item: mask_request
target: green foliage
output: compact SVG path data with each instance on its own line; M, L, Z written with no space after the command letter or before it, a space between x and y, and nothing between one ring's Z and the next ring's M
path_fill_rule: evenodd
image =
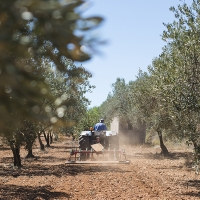
M83 6L86 1L78 0L67 1L63 0L59 1L43 0L14 0L12 1L2 0L0 6L0 38L1 42L0 49L0 101L1 133L7 134L11 133L18 125L22 117L31 120L41 121L48 123L49 119L49 115L44 106L44 99L50 102L55 102L55 97L50 90L49 86L45 80L44 69L40 66L45 62L53 63L54 67L65 73L65 77L70 78L74 85L78 82L71 77L81 77L82 81L85 79L83 71L87 72L82 68L72 68L66 63L69 59L75 61L84 61L90 59L93 53L91 50L99 41L95 38L91 38L88 31L98 26L101 22L102 18L97 16L91 17L83 17ZM13 129L7 126L7 124L12 124ZM82 84L79 81L79 86ZM70 102L64 102L67 104Z
M78 135L82 132L80 131L86 130L84 131L90 130L90 126L91 127L93 128L96 123L99 122L100 118L102 118L100 107L94 107L87 110L87 111L83 116L82 114L82 119L80 121L76 127L75 125L74 131L75 135L79 136Z
M34 143L36 138L37 138L37 126L29 121L25 120L21 122L21 126L18 130L21 134L23 140L24 146L26 150L32 150L32 147ZM19 138L19 135L16 135L17 138Z
M74 63L67 61L67 67L74 71L78 70L80 72L75 76L70 77L67 73L58 71L53 67L49 66L48 62L44 64L45 72L45 80L50 86L50 90L55 99L53 103L46 100L45 103L46 109L51 120L58 122L58 125L61 126L61 119L64 126L68 126L77 123L81 120L83 114L85 114L89 101L84 97L85 93L90 91L94 86L90 85L88 80L92 75L88 72L82 67L76 67ZM51 112L56 113L56 118Z
M168 43L163 49L162 53L153 63L152 74L156 80L155 88L159 91L159 96L163 99L162 106L165 105L169 114L170 118L173 123L175 128L173 133L176 137L187 140L189 144L194 144L195 159L197 163L198 161L200 153L199 149L199 132L198 127L200 119L199 111L200 107L200 73L199 69L200 64L199 59L200 48L199 41L199 12L200 8L199 1L193 1L191 8L185 4L179 5L177 9L171 8L177 20L170 24L165 24L167 30L163 32L163 39Z
M194 145L194 160L197 166L199 165L200 159L200 131L199 127L200 121L200 50L199 36L200 19L200 1L194 0L191 6L184 3L176 8L171 6L170 10L175 14L175 19L173 23L164 24L167 29L163 31L162 38L167 44L163 47L162 53L158 57L153 59L151 66L148 67L148 73L139 71L137 79L126 84L125 83L124 79L118 78L112 86L113 91L108 96L106 100L100 107L106 118L111 121L114 116L118 116L123 121L135 127L144 122L147 126L148 130L158 133L160 143L164 150L167 150L163 143L162 135L164 132L164 138L179 141L187 141L187 145Z
M153 86L153 79L145 72L143 72L140 70L137 77L137 79L138 80L129 82L129 97L130 107L135 109L128 115L135 121L137 121L136 117L141 119L141 121L147 122L151 116L153 112L157 106L157 101L155 93Z
M107 122L111 122L114 117L117 116L122 120L126 122L128 110L128 102L127 95L128 93L126 84L124 79L118 78L117 78L115 83L113 84L112 85L112 93L109 94L106 100L101 106L101 111L103 116L106 116L104 117L106 121Z
M51 128L51 124L58 130L59 127L71 133L74 125L78 123L86 112L89 102L83 95L94 87L89 84L88 78L91 78L91 74L85 70L82 66L78 67L72 62L76 61L83 62L91 58L97 45L101 43L97 38L92 38L90 35L91 30L97 27L104 20L98 16L83 17L83 12L86 1L82 0L14 0L9 1L2 0L0 4L0 86L0 134L4 136L10 144L14 157L14 164L21 165L19 151L20 145L25 144L25 148L30 150L37 134L42 132L46 127Z

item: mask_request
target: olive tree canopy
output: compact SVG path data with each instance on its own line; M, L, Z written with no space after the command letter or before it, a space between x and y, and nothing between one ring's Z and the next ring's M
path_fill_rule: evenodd
M92 55L94 48L99 41L95 38L90 37L90 30L96 27L102 22L102 18L98 16L83 17L83 11L87 6L87 1L79 0L14 0L10 1L6 0L1 0L0 7L0 115L1 119L0 126L2 129L6 127L9 128L11 124L18 123L18 119L23 116L31 119L38 120L49 118L45 114L44 99L54 102L55 98L51 93L47 82L45 82L44 69L40 67L46 58L59 70L65 73L66 79L72 77L79 77L80 71L80 67L71 68L71 61L77 61L82 62L90 59Z

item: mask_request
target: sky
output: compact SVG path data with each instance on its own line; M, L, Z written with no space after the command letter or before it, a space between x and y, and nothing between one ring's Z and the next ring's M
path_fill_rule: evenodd
M158 56L162 52L162 48L165 44L161 37L163 31L166 30L163 23L172 23L175 19L174 14L169 9L172 5L176 8L178 4L182 4L182 2L178 0L101 0L90 0L91 6L84 14L87 16L98 15L103 17L104 21L99 28L95 30L95 34L98 34L100 38L107 41L107 45L98 46L97 49L101 51L101 54L94 55L92 59L83 63L82 64L85 69L91 72L93 77L89 80L91 84L96 86L92 93L88 93L85 95L91 102L90 108L95 106L99 106L106 100L108 95L112 90L111 85L116 82L116 78L123 78L126 83L135 80L140 68L143 71L148 72L147 67L151 64L153 59ZM184 0L190 6L193 0Z

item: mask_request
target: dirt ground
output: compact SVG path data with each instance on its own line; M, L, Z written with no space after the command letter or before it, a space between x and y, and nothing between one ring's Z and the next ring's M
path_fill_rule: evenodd
M150 200L177 200L175 199L193 200L200 199L200 175L195 174L188 159L191 154L191 150L169 149L170 155L165 158L159 154L159 148L144 146L128 146L122 145L122 148L126 148L127 159L131 161L130 164L87 164L83 165L65 164L69 156L69 152L70 146L74 145L70 139L64 139L64 141L53 143L50 148L46 148L44 152L38 150L38 146L36 145L33 152L36 157L33 159L25 159L26 153L22 148L21 155L23 168L17 169L12 166L12 155L10 149L5 147L0 146L0 200L62 200L66 199L77 200L105 200L114 199L135 200L139 199Z

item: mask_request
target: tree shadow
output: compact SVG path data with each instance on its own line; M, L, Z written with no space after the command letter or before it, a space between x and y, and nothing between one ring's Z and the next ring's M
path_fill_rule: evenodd
M189 187L193 187L199 190L200 188L200 180L196 180L198 179L194 180L189 180L183 183L183 185L187 187L188 188Z
M7 163L8 165L9 161L11 164L13 162L13 158L11 157L4 157L0 159L1 162L3 163Z
M26 186L8 185L0 185L0 199L5 200L17 199L24 200L33 200L38 199L49 200L57 198L64 198L69 199L70 197L70 195L66 193L62 192L54 192L50 191L52 190L51 186L42 186L36 187Z
M184 168L184 166L172 166L170 167L156 167L154 168L160 170L164 169L162 170L167 169L171 169L172 170L179 169L179 170ZM188 166L188 168L189 168L189 167Z
M82 174L91 175L92 173L103 172L120 172L118 173L132 172L125 169L123 169L117 166L111 165L106 165L106 166L102 164L100 165L83 165L65 164L46 166L42 165L37 163L38 164L30 165L26 165L19 169L8 168L4 168L0 166L0 176L11 176L15 177L20 176L30 176L28 177L35 176L51 176L53 175L57 177L62 177L63 175L68 176L75 176L81 173Z
M35 158L31 158L29 159L25 158L22 160L26 163L27 162L31 162L33 163L36 159L38 163L50 162L54 163L52 162L57 162L62 161L64 163L67 159L67 155L66 158L61 158L63 157L59 158L54 156L50 156L46 155L48 156L41 156L43 157L37 156L33 157Z
M71 146L73 145L67 146L66 145L60 146L53 145L49 147L46 148L57 149L71 149L78 148L78 146Z
M84 165L76 165L70 164L65 166L69 175L78 175L79 173L83 174L90 175L94 173L94 174L98 172L114 172L119 173L132 172L132 171L124 169L121 168L117 166L112 164L108 165L102 164Z
M0 146L0 151L9 150L11 150L10 147Z
M189 193L185 193L182 195L195 197L200 197L200 192L187 192Z
M164 156L168 159L173 160L177 160L181 158L186 158L184 159L191 158L192 158L192 152L171 152L173 153L169 153L169 155Z
M183 185L188 188L191 187L189 188L193 187L191 188L197 188L195 189L200 190L200 180L189 180L185 182L184 181ZM191 191L193 192L188 192L183 194L183 195L195 197L200 197L200 191L198 192Z
M173 161L181 159L185 159L185 164L177 166L166 167L158 168L156 169L181 169L186 167L188 171L192 169L193 162L192 164L192 153L190 152L169 152L169 154L168 155L164 155L161 153L155 153L149 152L151 153L135 153L135 155L127 155L127 158L134 159L135 157L144 159L149 160L147 159L154 160L160 160L160 161L164 160L168 160Z
M180 159L181 158L185 158L187 159L188 157L192 157L192 153L184 152L172 152L174 153L169 152L169 154L165 155L164 155L161 153L153 153L149 152L151 153L135 153L135 155L127 155L127 157L131 157L132 158L137 157L141 157L147 159L163 160L165 159L176 160Z

